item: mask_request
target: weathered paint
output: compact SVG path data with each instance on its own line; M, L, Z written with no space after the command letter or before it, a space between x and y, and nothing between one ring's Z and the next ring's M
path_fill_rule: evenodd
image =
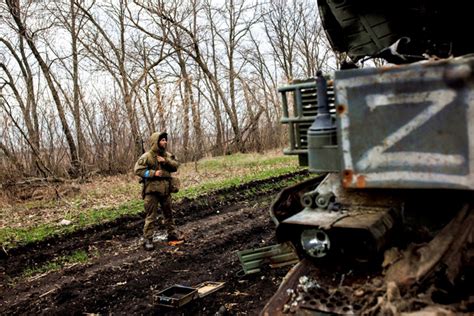
M365 176L363 175L359 175L357 178L357 183L356 181L357 187L358 188L364 188L366 187L366 183Z
M421 63L394 68L349 70L336 72L335 84L336 104L346 106L344 111L337 110L337 117L340 151L343 162L342 182L345 187L364 188L430 188L474 189L474 106L473 75L474 57L453 59L448 62L437 62ZM348 175L346 170L352 170L352 175Z
M347 110L347 106L343 104L339 104L338 106L337 104L336 111L338 115L343 115Z
M353 174L352 170L349 170L347 169L343 171L343 176L342 181L343 187L348 187L352 184L353 178Z

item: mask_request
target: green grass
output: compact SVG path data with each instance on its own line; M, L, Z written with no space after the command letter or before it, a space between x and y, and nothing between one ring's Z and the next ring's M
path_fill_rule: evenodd
M62 268L67 265L70 265L76 263L83 263L89 260L89 256L86 251L82 250L78 250L71 254L66 256L61 256L56 258L52 261L47 262L42 265L38 267L31 267L24 270L22 274L23 277L29 277L38 274L46 273L52 271L58 270Z
M112 221L122 216L128 215L139 214L143 209L143 202L140 200L134 200L117 207L112 207L96 209L91 209L81 213L76 218L66 216L65 219L73 221L71 225L60 226L56 224L47 223L38 225L32 228L10 228L8 227L0 229L0 242L4 248L10 248L17 245L26 244L43 240L54 235L59 235L68 233L94 225L107 222Z
M293 156L285 156L269 157L265 155L249 154L236 154L198 161L198 170L215 171L230 175L230 177L217 180L210 179L203 181L196 185L181 189L174 197L175 203L184 198L193 198L220 189L227 189L247 182L265 179L301 170L297 163L297 158ZM42 223L35 226L26 228L18 227L13 228L7 227L0 229L0 244L6 249L34 242L40 241L52 236L65 234L91 226L111 221L126 215L140 214L143 210L143 201L139 198L120 205L111 207L97 207L87 208L74 215L67 214L64 218L71 221L70 225L62 226L55 223ZM81 200L76 197L69 206L80 209ZM116 190L111 185L110 192L111 197ZM31 207L37 207L39 202L31 203Z
M254 174L249 174L242 176L238 176L225 179L224 180L210 181L194 186L180 190L175 196L175 198L179 199L184 197L191 198L216 190L220 189L224 189L232 187L237 186L244 183L257 180L261 180L301 170L301 168L294 166L290 166L288 167L284 167L265 170L257 172Z
M198 162L199 168L212 171L221 170L225 170L229 167L236 169L241 168L248 169L254 167L254 168L258 167L263 168L266 166L268 167L276 165L294 163L296 160L295 156L283 156L271 157L269 158L264 155L252 154L246 154L239 153L230 155L212 158L213 159L206 159Z

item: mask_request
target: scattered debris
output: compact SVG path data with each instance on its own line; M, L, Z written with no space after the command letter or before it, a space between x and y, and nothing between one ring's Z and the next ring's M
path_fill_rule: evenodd
M472 260L469 256L467 251L470 247L471 240L474 235L474 213L470 210L467 204L449 224L444 227L429 243L420 245L410 244L407 249L397 255L397 260L388 259L393 250L388 252L384 262L388 267L386 274L386 282L395 281L399 287L409 288L416 284L421 283L439 271L441 267L446 267L444 273L451 284L454 284L463 264L463 259L468 262Z
M202 298L220 289L224 286L225 282L219 282L207 281L197 285L196 288L198 290L198 294L199 298Z
M321 275L313 277L306 266L312 266L310 262L303 260L295 267L300 267L288 274L277 292L264 309L262 315L273 315L278 309L284 313L312 313L383 315L453 315L457 312L472 312L471 297L466 294L457 302L452 300L453 295L460 295L463 287L457 287L457 283L466 283L466 267L472 266L473 258L471 252L474 233L474 215L471 206L467 205L427 244L411 244L405 249L392 248L385 252L385 259L382 265L384 269L384 279L381 274L371 279L348 282L349 285L342 286L342 280L353 272L351 271L342 275L341 282L325 282Z
M174 308L178 308L188 303L193 300L204 297L216 291L224 286L225 282L219 282L207 281L199 284L193 287L185 286L177 284L157 293L154 297L156 304L160 306Z
M39 298L41 298L56 291L57 289L58 291L58 287L56 285L53 287L54 288L40 295Z
M138 261L140 263L147 262L145 261L149 261L153 258L150 256L148 257Z
M237 253L245 274L250 274L260 272L263 267L268 265L271 268L277 268L298 263L299 259L294 249L289 242L265 247L239 251Z
M184 243L184 240L179 240L175 241L170 241L169 240L168 245L172 246L176 246Z
M174 285L156 294L156 304L160 306L175 308L178 308L188 303L192 300L198 297L198 292L196 288L179 285Z
M235 296L250 296L250 295L249 293L241 292L237 290L238 291L233 292L232 295Z
M73 221L69 220L64 219L62 220L58 223L58 225L63 226L67 226L71 224L72 222Z
M345 287L336 290L332 290L325 288L317 282L306 276L301 276L299 280L296 290L290 289L287 292L290 297L288 303L284 305L283 310L287 313L294 313L299 309L315 311L334 314L353 314L357 311L357 307L351 305L347 292Z

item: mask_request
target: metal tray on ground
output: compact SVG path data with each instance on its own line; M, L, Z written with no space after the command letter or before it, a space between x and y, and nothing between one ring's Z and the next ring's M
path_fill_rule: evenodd
M158 293L157 294L157 305L168 307L177 308L182 306L188 303L192 300L198 297L198 291L196 288L179 285L174 285Z
M216 291L224 286L224 282L219 282L207 281L199 284L194 287L196 288L198 293L198 297L201 298L206 296Z

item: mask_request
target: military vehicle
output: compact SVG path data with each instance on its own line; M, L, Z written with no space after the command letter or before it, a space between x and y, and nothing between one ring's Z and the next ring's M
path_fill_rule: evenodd
M290 146L284 153L299 156L299 162L315 174L314 178L283 190L271 206L271 216L277 226L276 233L279 242L291 242L302 260L289 273L278 291L268 303L261 314L268 315L287 313L318 314L394 314L417 311L432 312L473 312L474 220L474 54L474 42L467 33L470 28L470 13L467 2L424 1L318 0L319 13L327 36L334 50L349 57L341 65L341 69L328 76L319 73L316 78L299 81L279 88L282 97L283 113L282 123L289 125ZM379 68L359 68L360 63L370 58L382 58L388 63ZM314 270L321 279L339 278L335 284L323 284L308 277ZM350 281L346 276L364 270Z

